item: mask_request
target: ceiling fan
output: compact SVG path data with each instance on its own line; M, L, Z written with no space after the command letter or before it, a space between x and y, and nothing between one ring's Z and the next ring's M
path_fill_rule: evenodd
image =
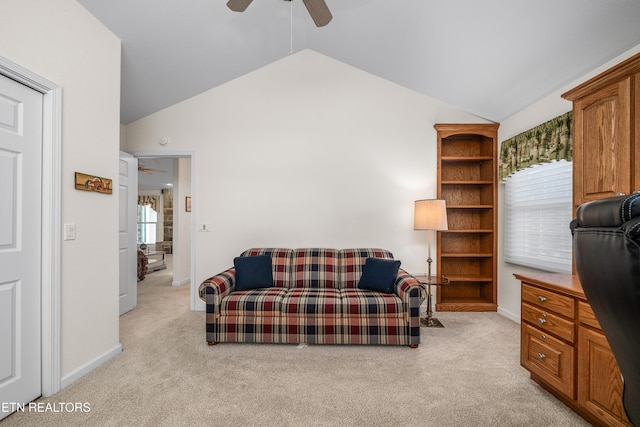
M139 163L138 166L138 171L141 172L142 172L148 175L153 175L153 172L167 173L167 171L158 169L146 168L143 164Z
M306 7L316 26L321 27L326 25L332 20L332 15L325 2L325 0L303 0ZM232 11L239 12L243 12L250 5L253 0L228 0L227 5Z

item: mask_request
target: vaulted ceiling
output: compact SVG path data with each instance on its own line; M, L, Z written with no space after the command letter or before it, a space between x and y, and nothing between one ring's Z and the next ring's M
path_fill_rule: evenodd
M334 18L326 27L316 28L301 0L255 0L244 13L231 12L226 6L226 0L77 0L122 40L122 91L121 122L127 124L303 49L308 48L487 119L499 122L528 105L569 83L640 43L640 0L326 0Z

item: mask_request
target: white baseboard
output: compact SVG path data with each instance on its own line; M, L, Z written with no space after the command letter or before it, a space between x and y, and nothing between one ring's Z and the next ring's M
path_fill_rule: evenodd
M118 345L109 351L90 362L72 372L61 379L61 389L65 388L82 377L105 363L122 352L122 345L119 343Z
M183 281L174 281L172 282L172 286L182 286L186 284L190 283L190 279L188 278L186 279L181 280Z
M521 323L521 321L520 317L510 312L499 307L498 308L498 314L499 314L519 324Z

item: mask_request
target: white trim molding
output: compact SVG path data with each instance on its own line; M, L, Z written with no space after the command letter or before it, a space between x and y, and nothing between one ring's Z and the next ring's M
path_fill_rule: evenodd
M500 307L498 307L498 314L502 316L519 324L521 323L521 321L520 317Z
M182 286L191 282L190 279L187 278L180 281L173 281L171 285L175 287Z
M60 296L61 200L61 149L62 127L62 87L0 56L0 73L34 90L43 94L42 200L42 268L41 299L42 388L41 392L44 397L53 395L61 389L60 364Z
M113 348L102 355L75 370L61 379L62 388L66 387L102 365L113 358L118 355L122 352L122 348L121 344L119 344Z

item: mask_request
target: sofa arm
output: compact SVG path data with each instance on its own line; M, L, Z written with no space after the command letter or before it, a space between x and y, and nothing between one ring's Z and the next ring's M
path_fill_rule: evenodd
M410 296L416 296L410 294L413 289L418 289L418 297L423 300L426 298L426 292L420 282L410 274L403 269L399 269L398 275L395 282L395 289L398 296L405 302L409 301Z
M396 293L404 303L406 307L406 321L408 322L409 332L410 346L415 347L420 344L420 306L427 296L424 288L418 280L404 270L400 269L397 276L395 284Z
M400 269L395 283L395 287L396 293L402 301L406 303L409 308L409 316L419 316L419 307L426 298L426 292L423 285L414 277L402 269ZM412 313L415 308L416 313Z
M206 280L200 285L199 290L200 298L204 300L206 304L206 312L208 313L219 314L219 308L223 298L235 290L236 277L235 276L235 268L230 268Z

